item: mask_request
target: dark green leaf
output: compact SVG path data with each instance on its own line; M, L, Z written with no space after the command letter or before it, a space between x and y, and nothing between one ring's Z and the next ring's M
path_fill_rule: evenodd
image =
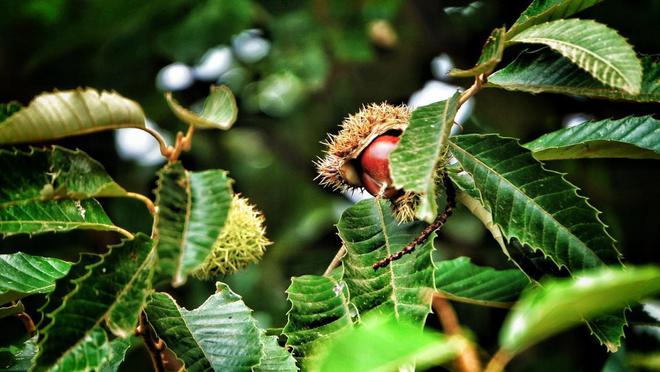
M209 95L205 100L201 112L195 113L183 107L175 100L170 92L165 94L166 99L171 109L178 118L187 124L196 126L201 128L228 129L233 125L236 120L238 112L234 95L228 87L224 86L211 86L211 91Z
M636 95L640 93L642 77L642 66L633 49L622 36L615 31L602 24L589 20L569 19L571 20L558 20L537 25L529 28L519 33L509 40L513 43L527 43L544 44L555 50L586 71L599 81L614 88L620 89L630 94Z
M630 158L641 159L645 158L660 159L660 122L651 116L630 116L619 120L608 119L600 121L588 121L573 127L560 130L546 134L535 140L526 144L525 147L532 151L535 158L541 160L575 159L580 158Z
M598 217L598 211L588 204L585 198L578 195L576 187L564 180L561 174L544 169L540 162L534 159L529 151L521 147L516 140L500 137L496 135L463 135L455 137L451 144L451 151L466 172L472 176L486 209L492 213L493 219L508 240L515 238L536 250L541 250L559 266L564 266L573 271L618 262L619 254L614 247L614 241L607 233L603 224Z
M103 92L99 93L93 89L79 89L74 90L50 93L45 93L36 97L28 106L15 113L0 123L0 144L9 144L44 141L110 129L133 127L140 128L145 127L145 119L143 111L138 104L115 93Z
M297 358L307 360L314 357L312 352L315 345L333 336L343 329L352 327L353 323L351 317L349 292L346 283L337 279L327 276L306 275L299 277L293 277L291 285L287 290L288 297L291 307L288 313L288 321L282 332L287 336L287 345L291 346Z
M422 332L417 324L411 324L386 317L382 318L368 317L361 326L341 333L338 337L321 346L321 357L310 370L323 372L346 371L398 371L405 367L413 365L420 369L448 362L461 352L466 345L465 340L458 338L450 338L435 332Z
M511 38L522 31L532 26L542 23L554 20L570 17L570 16L596 4L603 0L534 0L530 5L520 16L512 26L507 33L507 38Z
M48 293L54 289L56 280L66 275L72 263L53 258L28 255L20 252L13 254L0 255L0 305L7 303L35 293Z
M423 244L417 247L413 253L393 262L385 268L374 270L372 264L400 250L416 237L415 233L410 233L407 226L398 222L393 216L390 203L379 199L369 199L360 202L349 208L343 213L337 226L347 252L343 260L345 271L344 279L348 286L351 297L350 301L362 315L368 311L388 314L393 313L395 317L422 326L430 309L431 298L434 287L434 268L431 255L433 248L434 234Z
M482 49L481 55L478 61L474 67L467 70L453 69L449 72L449 76L456 77L469 77L491 72L501 60L505 44L505 28L496 28L491 34Z
M100 164L81 151L72 151L57 146L46 149L32 149L28 152L0 150L0 182L3 186L0 190L0 234L9 235L24 233L61 232L79 228L116 231L130 235L122 229L113 225L99 204L91 197L102 196L123 196L127 192L113 181Z
M557 279L544 283L543 287L530 291L523 296L505 322L500 334L500 345L511 353L518 352L544 339L571 327L598 314L627 306L631 302L640 300L660 292L660 268L653 266L646 267L629 267L622 269L602 268L594 271L578 273L574 279Z
M204 371L212 369L219 371L249 371L258 365L263 355L263 346L260 340L261 332L257 327L250 310L236 294L225 284L217 282L217 293L209 297L198 309L190 311L178 306L172 297L165 293L156 292L151 295L146 310L149 322L159 336L184 364L187 371Z
M11 103L4 104L0 104L0 123L2 122L17 112L21 110L22 106L19 104L15 102L9 102Z
M455 259L443 261L436 264L435 281L437 290L444 296L452 300L479 305L497 307L510 307L519 296L522 291L530 282L523 273L516 269L506 270L498 270L488 267L481 267L473 264L468 257L460 257Z
M18 342L4 347L0 347L0 368L4 371L28 371L32 365L32 359L36 352L36 342L35 338L34 338Z
M390 165L393 183L407 191L413 191L423 195L422 200L417 212L419 218L431 223L437 214L437 206L435 190L437 167L444 159L450 132L458 107L460 93L456 92L450 99L418 108L413 112L410 121L397 146L390 155Z
M110 247L110 251L94 262L92 254L83 256L80 263L74 265L65 278L57 281L55 290L49 295L49 301L42 311L51 311L45 314L46 321L42 322L40 331L39 352L35 360L35 368L39 369L67 367L63 363L82 351L76 347L90 338L98 345L100 336L94 334L103 323L114 334L120 337L127 337L133 333L137 323L137 318L149 290L155 255L151 240L143 234L137 234L133 240L126 240L120 245ZM56 298L64 290L71 290L62 298Z
M213 170L198 172L189 172L178 162L166 166L159 173L156 192L156 203L158 210L157 230L159 235L158 250L160 270L158 280L172 280L175 287L185 283L187 276L205 260L219 236L226 220L232 198L231 181L227 176L225 171Z
M660 64L657 56L643 56L641 59L643 71L640 93L636 95L612 88L602 83L568 60L547 49L532 53L522 53L517 59L507 66L491 75L488 80L489 86L500 87L508 90L521 91L532 93L549 92L608 99L641 102L660 102Z

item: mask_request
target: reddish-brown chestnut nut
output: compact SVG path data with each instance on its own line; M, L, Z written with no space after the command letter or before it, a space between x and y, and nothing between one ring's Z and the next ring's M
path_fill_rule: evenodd
M389 163L389 155L394 149L399 141L399 137L385 134L378 137L371 142L364 150L361 154L359 159L362 170L361 179L362 183L368 192L375 196L379 194L384 184L383 198L390 198L396 195L397 191L392 185L393 183L390 176Z

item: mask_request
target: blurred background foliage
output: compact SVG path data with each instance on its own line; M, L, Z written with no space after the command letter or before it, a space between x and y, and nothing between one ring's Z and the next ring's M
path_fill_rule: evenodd
M287 308L285 291L292 275L322 272L340 245L334 226L343 210L355 199L320 188L314 181L315 171L312 161L321 154L325 133L335 132L343 117L370 102L379 102L424 104L445 98L457 86L468 86L468 80L451 80L444 75L450 66L468 68L478 59L481 46L493 28L512 23L528 4L528 0L505 1L395 0L328 1L172 0L133 1L125 0L3 0L0 7L0 102L16 100L26 104L38 93L87 86L115 91L140 103L153 125L170 134L183 129L168 109L161 92L174 89L181 100L194 105L208 90L209 84L227 84L237 96L240 110L237 124L228 132L198 131L191 151L182 157L187 169L224 168L235 180L234 189L251 199L266 214L269 239L274 241L263 262L223 280L241 294L265 327L283 327ZM660 175L656 161L606 160L552 162L548 167L564 172L601 211L628 263L658 262L660 196L657 187ZM488 89L478 95L462 121L464 132L496 132L528 141L541 134L588 118L601 119L636 114L655 114L658 106L611 102L547 94L529 95ZM129 190L150 195L160 163L152 139L130 130L63 140L62 145L81 148L104 164L115 179ZM513 362L511 370L600 370L608 357L583 327L535 347ZM594 18L619 30L641 54L658 53L657 22L660 17L660 1L640 0L632 4L607 1L579 15L583 18ZM438 257L472 256L474 263L503 267L511 266L477 220L461 209L436 240ZM101 251L118 237L100 233L77 232L62 235L0 240L2 253L21 251L75 260L80 251ZM487 354L493 352L504 311L455 304L462 322L471 329ZM142 205L132 200L103 200L114 222L132 231L150 231L152 219ZM197 307L212 291L212 284L193 281L172 293L188 308ZM643 328L628 330L628 347L646 349L658 346ZM146 367L146 356L136 352L128 365ZM17 334L20 325L10 318L2 322ZM513 48L505 54L505 64L523 49ZM40 301L28 300L27 307L37 309Z

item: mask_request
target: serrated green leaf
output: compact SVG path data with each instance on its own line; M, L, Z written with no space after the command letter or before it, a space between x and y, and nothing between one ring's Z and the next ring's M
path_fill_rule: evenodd
M491 72L501 60L503 54L505 43L505 28L498 28L493 30L482 49L480 57L475 66L467 70L453 69L448 73L449 76L456 77L469 77Z
M342 261L345 268L344 279L348 286L351 297L350 301L361 314L372 312L392 314L398 319L403 319L422 327L429 311L434 285L434 268L431 255L433 244L434 234L423 244L417 246L414 252L393 262L386 267L374 271L372 264L404 248L417 235L409 231L410 226L398 222L392 214L390 202L378 199L369 199L362 201L347 209L342 215L337 226L341 238L348 253Z
M507 38L511 38L522 31L532 26L542 23L550 21L569 17L574 14L601 2L603 0L534 0L526 10L519 17L506 34Z
M88 198L99 196L123 196L127 192L113 181L100 164L81 151L73 151L56 146L46 149L37 149L33 148L26 152L14 150L0 150L0 182L3 186L0 190L0 234L7 236L22 233L63 232L78 228L116 231L126 235L130 235L122 229L113 225L97 201Z
M530 282L523 273L516 269L504 270L498 270L488 267L481 267L471 263L469 257L460 257L455 259L443 261L436 264L435 277L436 288L443 296L451 300L479 305L505 308L510 307L519 296L522 291Z
M21 301L17 301L16 303L6 306L0 306L0 319L18 314L25 311L25 308Z
M656 266L628 267L624 269L602 268L597 270L578 273L574 279L556 279L544 283L543 287L532 290L524 295L509 315L500 333L500 345L510 353L516 353L544 339L571 327L598 314L624 307L631 303L660 292L660 269Z
M201 112L196 113L181 106L173 97L171 91L165 94L168 104L175 115L186 124L204 128L221 129L226 130L231 128L237 118L238 110L234 96L231 90L226 86L211 86L211 90L209 95L205 100Z
M411 115L410 121L397 146L390 155L390 166L392 178L395 185L407 191L412 191L422 194L422 200L417 212L419 218L428 222L432 222L437 214L437 206L435 190L437 167L445 155L450 132L458 107L460 93L456 92L450 99L417 108Z
M598 217L598 213L584 198L577 195L575 187L563 179L561 174L545 170L540 163L532 157L530 152L519 145L516 140L503 138L496 135L467 135L455 137L451 145L452 152L466 172L460 177L455 173L449 173L453 180L458 180L458 186L468 191L458 195L457 199L465 204L484 222L509 258L514 258L509 251L512 243L519 242L530 249L526 256L534 256L541 251L544 257L536 257L551 260L558 268L565 267L569 273L606 264L619 264L619 254L613 246L614 241L607 233L604 226ZM620 343L622 328L626 323L624 315L619 312L617 325L613 325L612 318L591 320L588 324L599 341L611 350L616 350ZM514 260L517 266L524 271L519 262ZM471 182L461 178L472 178ZM619 334L613 339L607 337Z
M31 361L36 352L36 342L35 338L24 340L4 347L0 347L0 368L4 371L22 372L30 369L31 365Z
M575 159L580 158L607 158L660 159L660 122L649 115L636 117L632 116L617 120L609 119L598 121L588 121L573 127L558 130L544 135L535 140L523 145L531 151L536 159L543 160Z
M249 371L258 365L263 355L263 346L260 340L261 331L257 327L250 310L243 302L226 284L217 282L217 292L211 296L197 309L190 311L178 306L172 297L165 293L152 293L145 310L149 321L159 336L184 364L187 371L204 371L212 369L219 371Z
M81 262L73 266L66 278L57 281L55 291L51 293L49 301L44 310L53 310L44 317L50 320L42 323L40 333L42 337L39 342L39 352L35 359L35 369L66 368L66 359L75 358L77 347L89 337L96 338L93 334L103 324L114 334L120 337L128 337L133 333L137 323L137 319L149 290L155 257L152 241L146 235L139 233L131 240L126 240L120 245L110 247L110 251L99 260L88 265L81 270L78 266L94 260L88 256L81 257ZM61 299L51 302L56 294L61 294L57 287L61 284L65 289L74 288ZM74 279L67 280L69 276L78 276ZM54 308L60 301L61 305Z
M192 172L185 170L179 162L166 165L159 173L156 192L156 205L158 209L158 216L156 228L159 238L158 246L159 266L158 280L172 280L173 285L179 286L185 283L187 276L205 260L220 235L228 214L232 198L231 181L224 170L211 170L200 172Z
M497 87L509 90L533 93L548 92L617 100L622 100L638 102L660 102L660 64L657 56L642 56L641 59L643 72L640 93L635 95L605 85L565 58L545 48L537 52L524 52L503 69L497 71L489 77L487 87Z
M98 368L99 371L104 372L114 372L118 370L120 365L124 361L126 353L131 347L139 343L138 338L132 335L127 338L115 338L109 342L110 351L110 355L102 361L101 365Z
M112 223L98 202L92 198L83 200L53 200L39 203L14 205L0 209L0 236L10 236L20 234L37 234L49 232L65 232L77 229L89 229L103 231L114 231L129 237L130 233Z
M307 360L314 359L313 350L315 345L334 336L343 329L353 327L353 322L351 316L349 291L345 282L329 276L306 275L291 278L291 284L287 290L288 300L292 306L287 314L288 321L282 332L287 336L287 344L293 348L295 356L306 364Z
M320 345L320 359L308 370L321 372L350 371L398 371L404 366L414 365L420 369L442 364L451 360L462 351L466 344L464 339L453 337L447 337L442 334L434 332L422 332L417 324L413 324L386 317L368 317L361 326L343 332L336 338L331 340L326 344Z
M614 247L614 241L607 233L603 224L598 217L598 211L588 204L585 198L578 195L576 187L564 180L561 174L547 170L524 148L515 140L492 135L464 135L454 137L450 146L453 154L465 171L472 176L486 208L492 213L494 221L508 240L515 238L536 250L541 250L556 263L573 271L619 262L619 254Z
M111 350L107 335L103 328L97 326L89 332L79 341L51 367L47 368L37 365L32 368L32 371L65 372L74 371L88 371L95 370L102 365L103 362L111 356Z
M267 336L262 333L261 337L261 341L264 346L264 354L258 366L253 368L253 372L294 372L299 370L296 365L296 362L292 355L284 348L278 344L277 336Z
M21 252L13 254L8 254L0 255L0 305L13 301L32 294L41 293L48 293L54 289L56 280L65 276L71 267L71 263L59 259L29 255Z
M519 33L509 40L513 43L526 43L543 44L558 52L586 71L599 81L609 86L620 89L634 95L639 94L641 88L642 74L642 67L632 47L614 30L609 28L605 25L589 20L571 19L567 20L558 20L537 25L529 28Z
M45 93L38 96L26 107L15 113L0 123L0 144L9 144L44 141L57 139L69 136L85 134L104 130L129 127L140 128L145 127L145 118L141 107L135 102L125 98L114 92L99 92L93 89L78 89L59 92Z

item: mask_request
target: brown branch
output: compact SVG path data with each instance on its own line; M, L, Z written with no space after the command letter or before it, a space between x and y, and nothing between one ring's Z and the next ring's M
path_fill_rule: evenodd
M323 275L323 276L327 276L340 264L342 259L346 254L346 249L344 245L342 245L340 249L338 251L335 256L326 269Z
M140 315L139 324L136 330L136 335L142 337L151 358L154 369L157 372L164 372L165 368L163 358L163 352L165 349L165 345L162 340L160 340L151 326L148 322L146 316L146 314L143 310Z
M156 213L156 209L154 204L153 201L146 196L138 193L131 192L127 192L126 197L132 198L140 201L145 204L145 205L149 211L150 214L153 215Z
M23 323L24 327L28 333L31 337L35 335L36 331L36 327L30 315L23 311L16 314L15 314L18 319Z
M417 246L423 244L429 237L432 233L442 227L447 220L453 213L456 203L455 201L456 193L455 189L453 185L446 174L443 177L443 182L445 187L447 203L443 212L410 243L400 251L389 256L388 256L372 265L374 270L388 266L391 262L399 259L405 255L413 252Z
M485 372L499 372L503 371L505 366L506 366L513 356L503 349L499 349L496 353L491 359L486 367Z
M462 330L457 317L449 301L441 295L437 293L433 294L432 306L437 315L440 322L446 334L450 336L457 335L462 335ZM481 363L474 348L472 343L468 342L466 347L462 353L456 358L455 365L457 370L461 372L479 372L482 370Z
M473 84L461 94L458 104L459 107L463 105L466 101L480 91L483 87L487 80L487 74L481 74L476 76Z

